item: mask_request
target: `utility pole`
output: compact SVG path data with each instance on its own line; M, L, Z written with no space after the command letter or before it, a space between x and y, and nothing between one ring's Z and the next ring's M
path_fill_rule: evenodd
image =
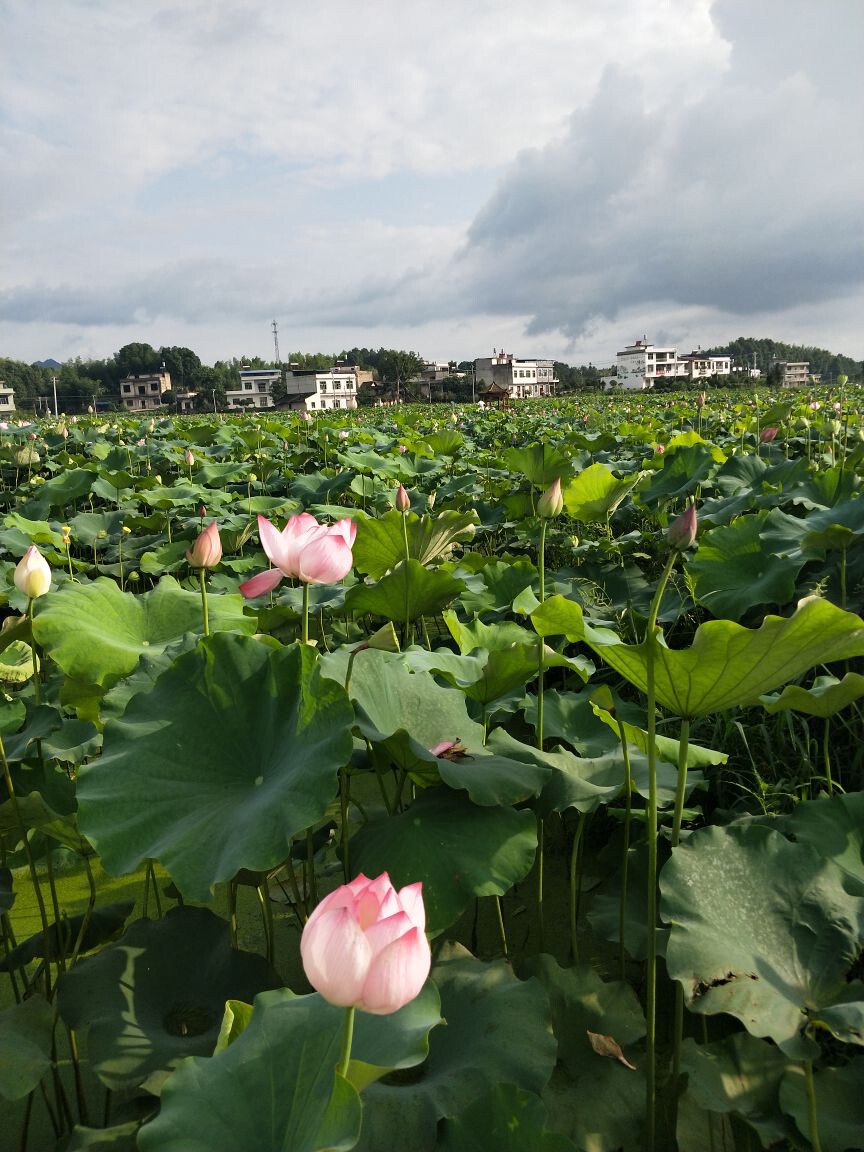
M273 332L275 352L275 359L277 367L281 365L281 361L278 337L278 327L277 322L274 317L271 326Z
M54 414L56 419L59 415L59 410L58 405L57 392L56 375L52 373L52 380L54 400Z

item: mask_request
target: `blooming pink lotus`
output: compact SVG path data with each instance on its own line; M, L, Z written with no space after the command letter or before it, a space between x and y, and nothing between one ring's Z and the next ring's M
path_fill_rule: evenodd
M291 517L281 533L264 516L258 515L259 535L263 549L275 567L254 577L240 585L240 593L248 599L272 591L285 576L299 579L305 583L324 584L338 582L346 576L353 566L352 548L356 534L356 524L348 517L331 526L322 525L310 514L302 513Z
M425 911L422 898L422 884L418 882L395 891L387 872L372 881L363 874L326 896L311 914L303 930L300 947L304 970L312 986L330 1003L379 1015L392 1014L415 998L423 987L431 968L431 951L425 932Z
M191 550L187 549L185 554L188 562L194 568L215 568L222 559L222 546L216 521L213 521L197 538Z

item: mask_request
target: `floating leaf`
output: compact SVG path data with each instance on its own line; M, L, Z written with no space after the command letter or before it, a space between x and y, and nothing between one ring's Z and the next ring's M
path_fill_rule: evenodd
M90 1062L102 1082L113 1091L138 1086L153 1072L171 1070L186 1055L211 1055L218 1039L226 999L251 1000L258 992L280 986L280 977L262 956L230 948L229 925L206 908L182 906L171 909L162 920L141 919L130 926L120 941L81 961L61 978L58 995L61 1014L70 1028L89 1030L87 1043Z
M206 900L214 884L231 879L242 868L267 871L288 857L292 837L323 819L336 788L337 771L350 760L353 714L342 686L321 677L315 653L306 645L279 649L255 639L224 633L207 638L158 676L152 690L132 696L122 718L106 722L103 756L79 770L78 791L80 828L100 853L105 868L117 876L133 870L146 858L159 859L180 889L189 898Z

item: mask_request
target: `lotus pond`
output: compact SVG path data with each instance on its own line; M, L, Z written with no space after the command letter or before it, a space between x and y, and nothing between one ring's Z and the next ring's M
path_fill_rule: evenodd
M500 411L430 406L341 414L57 419L0 430L0 586L6 609L0 640L0 939L0 1149L172 1152L478 1152L806 1149L837 1152L864 1147L864 620L864 394L849 386L837 394L580 396ZM304 969L299 942L314 908L353 878L388 874L412 920L420 882L431 955L430 977L402 1008L380 1011L311 990L326 954Z

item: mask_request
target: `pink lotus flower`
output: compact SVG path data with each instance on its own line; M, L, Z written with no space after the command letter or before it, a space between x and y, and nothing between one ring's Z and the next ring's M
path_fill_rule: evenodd
M395 501L395 507L400 512L405 513L410 510L410 499L404 486L400 484L397 490Z
M31 599L35 599L45 594L49 591L51 583L51 571L49 565L35 545L31 545L17 565L14 574L14 582L17 588Z
M271 592L285 576L299 579L306 583L324 584L338 582L346 576L353 566L352 548L356 534L356 524L348 517L331 526L319 524L313 516L305 512L291 517L281 533L264 516L258 515L259 535L263 549L275 567L254 577L240 585L240 593L248 599Z
M685 511L676 518L667 528L666 537L669 544L675 549L684 550L692 546L696 539L698 526L697 512L694 504L690 504Z
M422 884L418 882L395 891L387 872L372 881L362 875L326 896L311 914L303 930L300 947L305 973L313 987L330 1003L344 1007L354 1007L376 1015L391 1014L417 997L428 976L431 965L431 952L425 933L425 911L422 898Z
M214 520L197 538L191 550L186 550L186 559L193 568L199 569L216 567L222 559L222 547L217 525Z
M766 427L761 430L760 439L762 443L771 443L776 438L778 430L777 427Z

